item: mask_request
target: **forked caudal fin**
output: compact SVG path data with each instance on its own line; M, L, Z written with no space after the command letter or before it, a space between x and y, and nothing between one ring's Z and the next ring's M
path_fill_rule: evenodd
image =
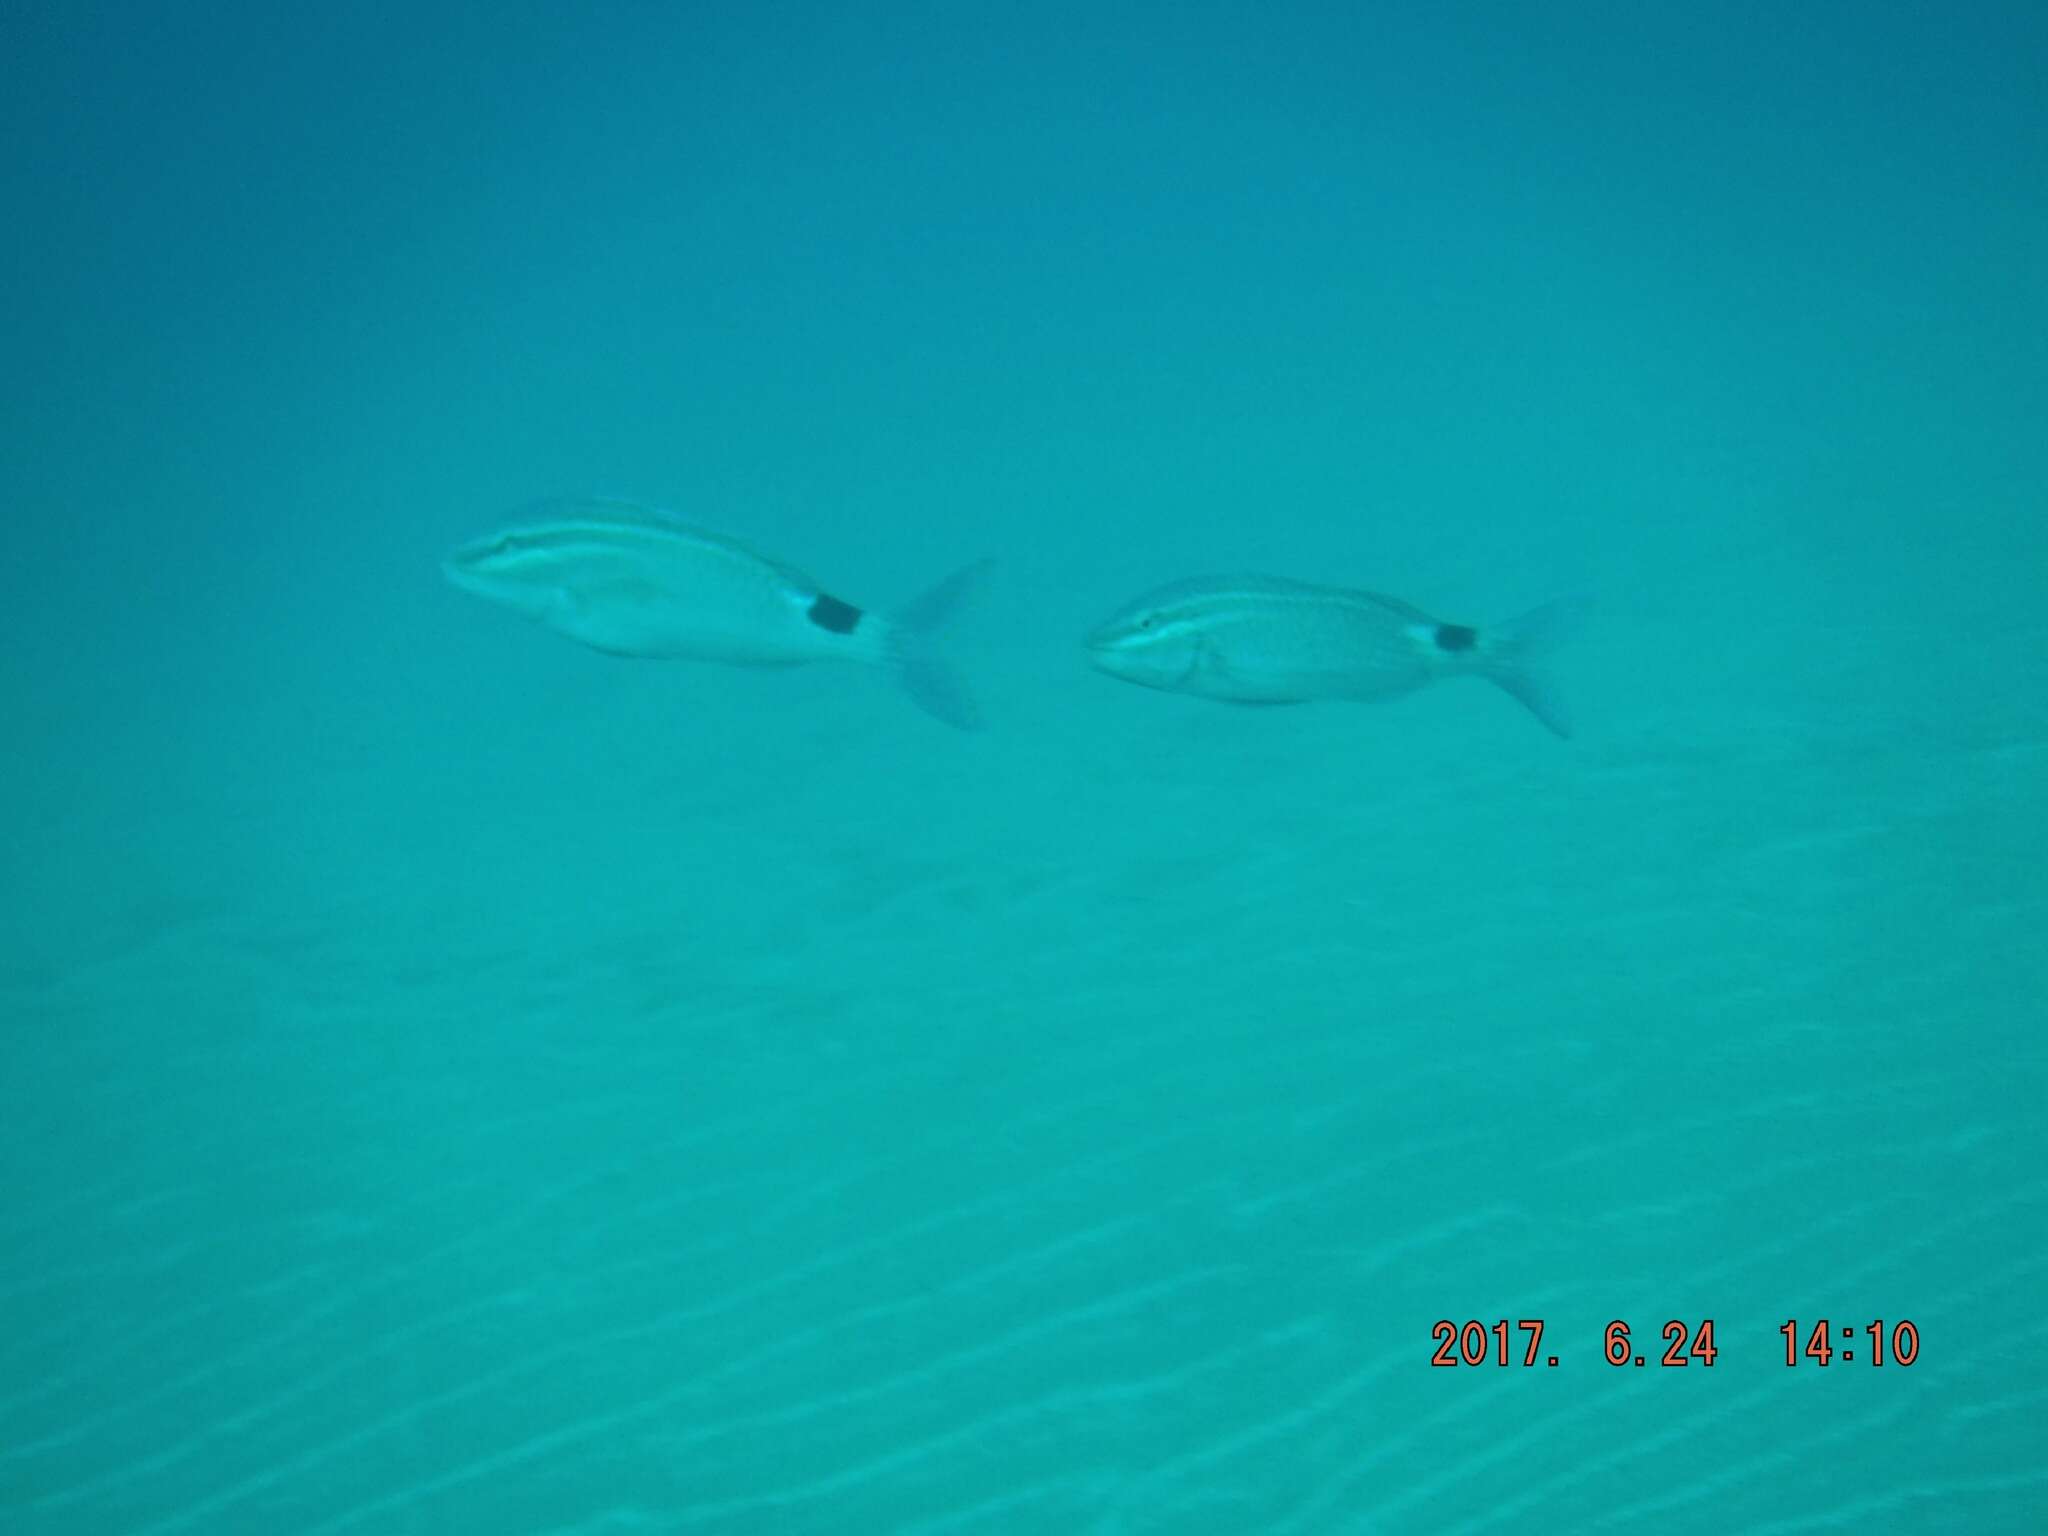
M1572 724L1563 703L1537 668L1542 657L1576 631L1592 608L1591 598L1579 595L1547 603L1483 632L1481 674L1527 707L1548 728L1562 739L1572 736Z
M939 650L938 639L965 599L985 578L994 561L985 559L964 567L892 614L886 641L888 658L913 702L933 717L960 730L977 730L982 725L979 712L957 673Z

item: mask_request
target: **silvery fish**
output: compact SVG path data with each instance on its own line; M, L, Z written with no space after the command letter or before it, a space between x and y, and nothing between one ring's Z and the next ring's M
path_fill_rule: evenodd
M544 504L528 522L462 546L447 557L442 568L453 585L538 621L601 652L624 657L703 660L750 666L782 666L829 659L870 663L890 668L919 707L949 725L971 730L980 724L974 704L935 647L937 634L988 564L971 565L890 615L865 610L829 593L808 575L728 537L623 501L579 500Z
M1575 625L1588 607L1584 599L1565 599L1492 627L1443 622L1400 600L1372 593L1263 576L1200 578L1164 586L1133 601L1088 635L1085 643L1095 667L1124 680L1152 688L1245 704L1281 704L1323 699L1372 700L1403 694L1442 678L1482 677L1514 696L1560 737L1570 736L1570 724L1561 704L1532 668L1536 657Z

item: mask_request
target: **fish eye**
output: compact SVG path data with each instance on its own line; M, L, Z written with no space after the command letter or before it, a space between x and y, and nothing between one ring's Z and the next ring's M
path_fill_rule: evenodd
M1144 614L1137 620L1137 627L1142 630L1148 630L1154 627L1155 616L1151 614Z

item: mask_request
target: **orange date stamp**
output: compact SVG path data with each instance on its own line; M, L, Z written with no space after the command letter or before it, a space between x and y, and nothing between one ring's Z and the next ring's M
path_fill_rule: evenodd
M1825 1318L1808 1325L1790 1318L1777 1330L1784 1338L1783 1364L1789 1368L1863 1360L1874 1366L1912 1366L1918 1358L1920 1339L1913 1321L1874 1319L1859 1327L1834 1325ZM1428 1361L1432 1367L1558 1367L1561 1357L1545 1351L1546 1322L1537 1318L1456 1321L1437 1319L1430 1332L1437 1344ZM1639 1347L1627 1320L1610 1320L1600 1340L1601 1357L1616 1368L1712 1368L1720 1354L1713 1317L1693 1321L1674 1319L1664 1322L1655 1334L1662 1344Z

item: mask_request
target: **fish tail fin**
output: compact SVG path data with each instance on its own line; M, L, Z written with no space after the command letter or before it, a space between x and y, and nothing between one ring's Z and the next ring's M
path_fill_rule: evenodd
M1521 703L1558 737L1570 738L1573 723L1562 701L1537 666L1544 656L1578 629L1592 608L1591 598L1581 595L1552 601L1484 631L1480 674Z
M887 633L886 656L913 702L932 717L961 730L975 730L981 727L980 713L961 679L939 648L939 638L966 598L984 580L993 562L987 558L962 568L893 613Z

